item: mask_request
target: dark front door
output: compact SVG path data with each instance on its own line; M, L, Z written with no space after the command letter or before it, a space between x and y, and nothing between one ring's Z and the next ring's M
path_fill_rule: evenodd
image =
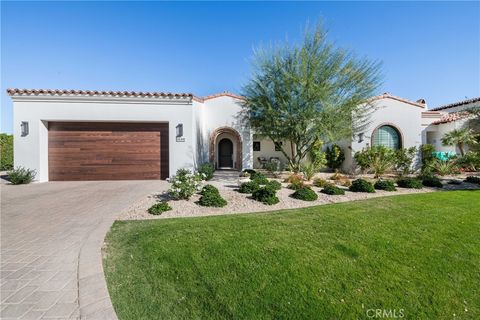
M231 140L226 138L223 139L219 141L219 162L218 166L221 168L232 168L233 166L233 144Z

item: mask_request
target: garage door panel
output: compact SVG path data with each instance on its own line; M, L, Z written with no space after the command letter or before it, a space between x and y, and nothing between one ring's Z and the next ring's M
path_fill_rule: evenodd
M49 124L49 180L119 180L142 179L164 179L168 177L168 123L102 123L54 122Z

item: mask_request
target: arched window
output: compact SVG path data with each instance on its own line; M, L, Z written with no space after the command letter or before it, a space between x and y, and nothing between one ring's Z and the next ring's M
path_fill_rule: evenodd
M392 126L388 125L384 125L376 129L373 135L372 143L373 147L379 145L394 149L398 149L401 148L401 139L400 134L397 129Z

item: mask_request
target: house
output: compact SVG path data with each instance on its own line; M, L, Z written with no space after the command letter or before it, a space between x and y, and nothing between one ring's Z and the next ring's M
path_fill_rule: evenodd
M72 180L164 179L172 175L180 168L195 168L198 164L206 162L214 163L217 169L233 169L237 170L260 167L263 161L275 159L285 164L286 160L278 145L283 143L288 152L289 143L284 141L276 144L268 140L257 137L251 129L240 120L243 97L227 92L205 97L197 97L189 93L68 90L7 89L13 101L14 115L14 156L15 165L37 170L37 181ZM343 170L350 170L353 166L352 154L368 146L381 144L394 148L418 146L435 137L449 113L447 108L427 112L425 100L411 101L386 93L371 99L371 103L375 108L367 128L351 140L339 142L346 154Z

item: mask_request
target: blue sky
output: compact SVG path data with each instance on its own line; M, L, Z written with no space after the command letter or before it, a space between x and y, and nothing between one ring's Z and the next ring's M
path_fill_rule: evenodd
M238 92L249 77L251 56L255 47L288 39L291 43L299 40L307 21L313 23L322 18L329 30L330 39L339 45L353 50L359 55L382 61L385 80L382 90L413 100L424 97L432 107L480 95L480 2L280 2L244 3L220 2L42 2L1 2L1 132L12 132L12 103L4 91L9 87L33 88L123 90L191 92L199 96L225 91Z

